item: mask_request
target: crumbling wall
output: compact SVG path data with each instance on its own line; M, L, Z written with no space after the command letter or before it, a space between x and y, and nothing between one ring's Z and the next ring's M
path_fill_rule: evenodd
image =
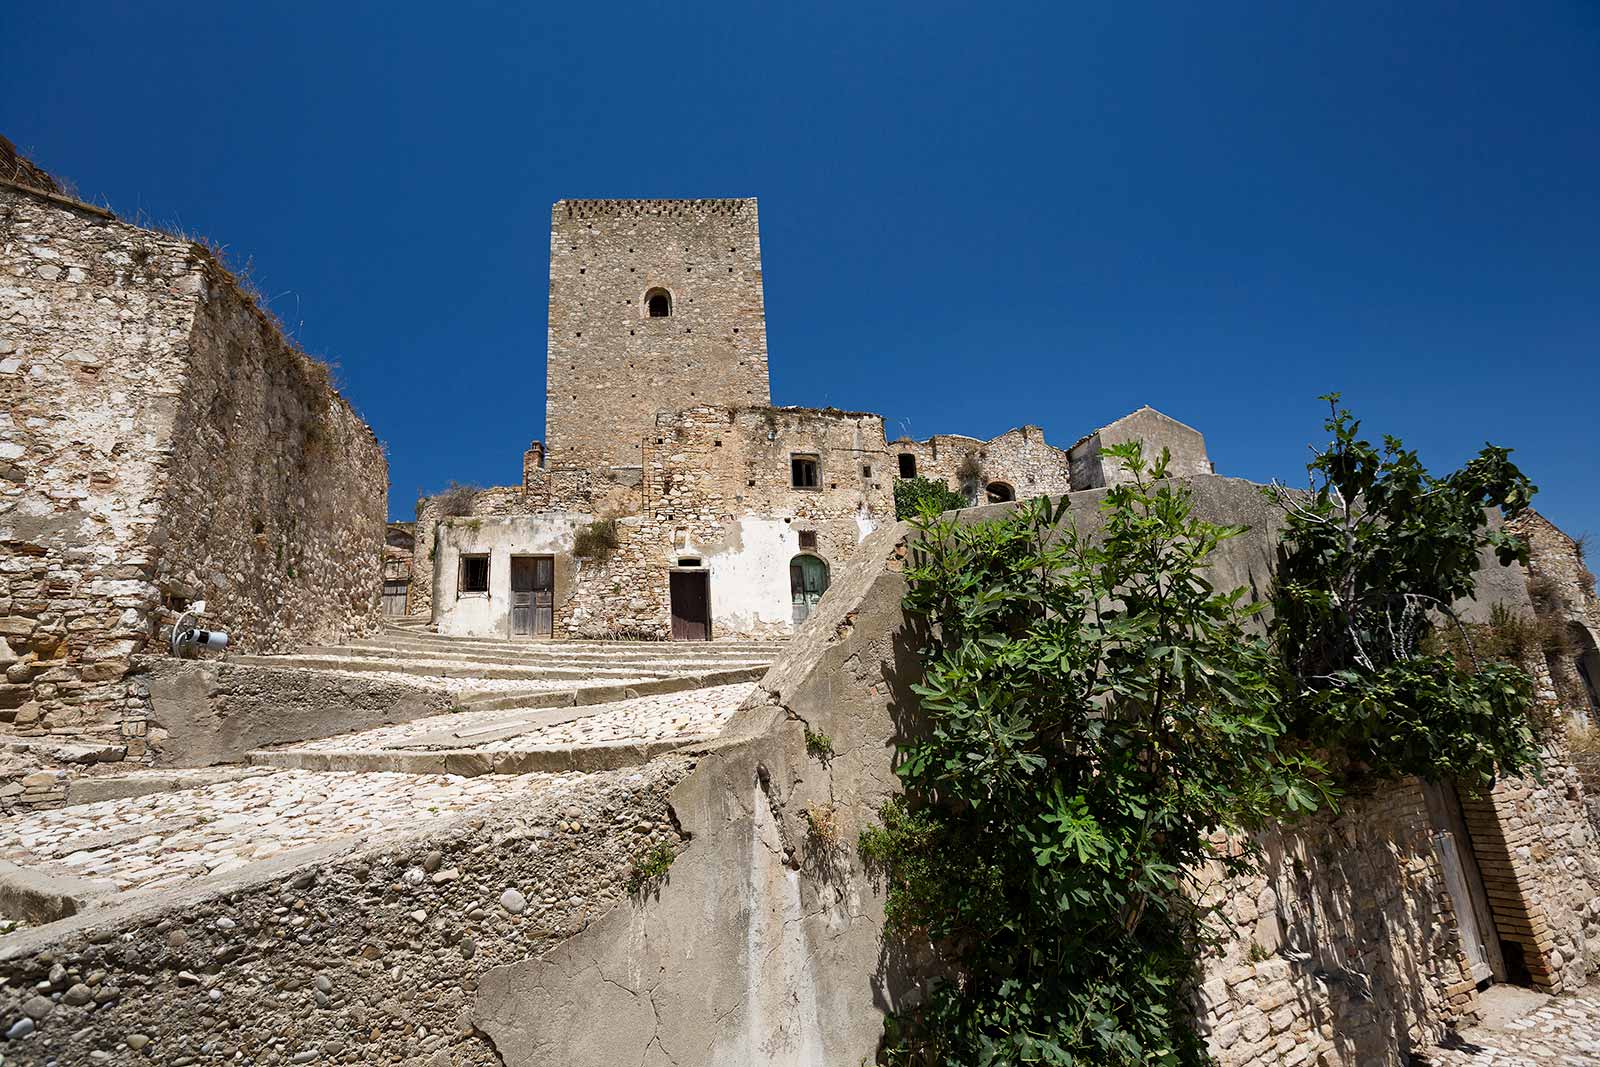
M1438 858L1431 844L1432 829L1420 783L1413 780L1345 799L1337 813L1323 813L1301 825L1262 834L1263 867L1258 876L1217 882L1210 893L1234 927L1206 959L1199 1006L1202 1030L1221 1067L1239 1067L1275 1062L1360 1066L1403 1063L1404 1050L1428 1048L1442 1036L1445 1027L1475 1010L1476 991L1460 949L1460 936Z
M50 193L0 185L0 400L0 660L6 671L0 714L25 736L48 733L119 744L134 758L145 756L144 702L125 682L130 660L175 616L161 610L161 599L208 598L207 622L229 630L238 648L265 649L365 632L377 619L386 463L373 435L328 385L324 370L293 349L206 250L190 242L121 223L109 213Z
M1011 489L1014 499L1026 499L1041 495L1060 496L1072 488L1069 453L1048 444L1042 429L1028 424L986 441L960 435L935 435L923 442L904 438L886 444L888 476L899 477L901 454L911 454L916 460L915 475L941 482L976 504L987 503L987 487L998 482Z
M814 555L836 569L852 556L862 538L893 516L892 492L884 458L881 416L824 409L782 408L724 408L704 406L659 416L654 437L647 441L640 513L618 521L619 547L604 563L586 563L580 574L570 622L571 633L586 635L669 632L669 570L683 560L694 560L710 574L713 637L778 637L793 631L788 564L799 553ZM817 459L818 485L804 488L794 486L791 459L798 454Z
M1528 510L1507 525L1509 529L1529 544L1528 589L1534 610L1543 624L1546 664L1558 698L1575 714L1575 725L1588 726L1600 725L1600 601L1595 594L1595 577L1588 567L1582 546L1539 514Z
M177 600L206 599L206 622L229 631L232 647L245 652L283 652L307 643L335 642L370 633L378 624L387 493L387 463L373 432L332 387L327 367L298 351L225 273L208 263L190 341L187 372L178 397L168 476L156 531L163 545L156 579L164 594Z
M106 212L0 185L0 643L7 684L0 686L0 716L24 733L64 732L119 742L128 694L123 679L129 660L153 633L159 547L155 536L201 274L191 244L123 224Z

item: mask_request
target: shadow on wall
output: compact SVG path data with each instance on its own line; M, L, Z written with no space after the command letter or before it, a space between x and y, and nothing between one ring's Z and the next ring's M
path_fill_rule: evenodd
M1275 903L1274 914L1262 916L1261 924L1276 925L1284 938L1276 957L1287 961L1299 1019L1304 1019L1331 1044L1332 1062L1360 1065L1405 1062L1418 1043L1428 1046L1437 1035L1424 1030L1424 1021L1437 1017L1438 1009L1429 1003L1429 992L1445 997L1440 975L1426 971L1424 964L1446 965L1459 978L1453 923L1435 913L1437 889L1426 876L1426 857L1403 858L1395 842L1427 842L1427 820L1408 826L1374 817L1358 802L1336 819L1277 837L1266 845L1267 892Z

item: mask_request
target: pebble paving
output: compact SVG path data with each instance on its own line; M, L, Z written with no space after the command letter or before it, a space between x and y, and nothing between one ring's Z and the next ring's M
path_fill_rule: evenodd
M1432 1067L1595 1067L1600 1064L1600 986L1592 985L1580 993L1553 998L1532 1011L1494 1027L1478 1027L1467 1030L1430 1053L1425 1062Z
M366 751L425 748L476 748L491 752L619 742L639 742L681 738L687 742L716 735L757 685L750 682L631 699L581 708L551 709L537 713L506 711L461 712L444 718L433 717L361 732L283 746L302 751ZM486 734L493 739L474 742L474 734ZM503 736L508 729L516 731L513 737Z
M160 888L212 873L226 872L289 851L346 836L415 827L429 820L453 817L474 804L521 791L559 788L582 776L573 774L537 774L468 778L457 776L264 770L239 780L201 788L29 813L0 824L0 855L21 865L111 881L122 890Z

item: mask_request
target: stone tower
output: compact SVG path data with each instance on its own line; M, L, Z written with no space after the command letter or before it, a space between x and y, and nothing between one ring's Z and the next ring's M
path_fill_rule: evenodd
M562 200L553 205L551 234L546 431L550 467L599 469L639 466L643 437L652 432L656 413L700 405L769 406L770 396L756 199L705 200Z

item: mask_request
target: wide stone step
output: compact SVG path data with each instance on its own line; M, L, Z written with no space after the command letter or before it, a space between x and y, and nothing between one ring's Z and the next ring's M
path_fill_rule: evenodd
M500 692L486 692L461 696L457 702L461 708L475 711L526 708L542 708L612 702L636 697L672 693L759 680L766 674L768 666L755 666L685 674L645 681L577 687L573 689L534 693Z
M730 667L754 665L771 662L771 657L750 655L731 655L693 658L638 654L594 655L581 654L554 656L533 651L404 649L377 646L325 645L299 650L298 655L335 658L381 659L400 660L420 657L432 662L449 662L545 666L562 668L621 669L633 667L644 669L676 669L688 661L699 667Z
M402 674L416 677L524 681L579 681L607 676L619 683L664 678L673 673L663 669L648 670L625 665L612 669L523 666L507 666L443 661L347 658L326 656L298 655L269 656L259 655L230 656L228 662L245 665L286 669Z
M390 633L351 641L353 645L388 645L396 647L472 647L534 649L556 653L575 652L595 653L651 651L666 652L675 655L720 654L734 651L776 655L787 646L782 642L739 641L683 642L548 640L479 637L463 637L420 632L416 633Z
M249 753L247 758L251 765L301 770L362 773L391 772L425 775L449 774L468 777L533 773L594 772L639 766L652 758L698 742L671 739L662 741L601 743L505 751L466 749L417 752L400 750L262 750Z

